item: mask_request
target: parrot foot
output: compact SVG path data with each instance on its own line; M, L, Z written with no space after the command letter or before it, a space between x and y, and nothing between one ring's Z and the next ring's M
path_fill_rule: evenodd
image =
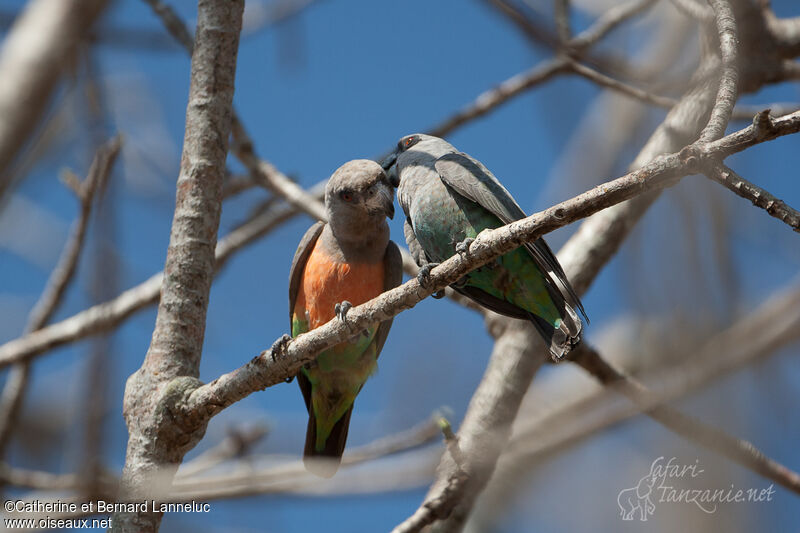
M427 288L430 282L430 271L441 263L427 263L420 268L417 275L417 279L420 284L423 288Z
M472 244L475 240L474 238L465 238L464 240L456 244L455 250L462 258L467 257L470 255L469 249Z
M346 326L350 327L347 321L346 315L353 306L349 301L345 300L335 304L334 310L336 315L338 319L345 323Z
M445 291L446 290L442 289L431 295L433 299L441 299L445 297Z
M287 334L283 334L279 339L274 342L270 349L271 359L276 362L277 358L277 354L282 357L286 356L286 351L289 343L293 338ZM294 379L293 375L285 380L288 384Z

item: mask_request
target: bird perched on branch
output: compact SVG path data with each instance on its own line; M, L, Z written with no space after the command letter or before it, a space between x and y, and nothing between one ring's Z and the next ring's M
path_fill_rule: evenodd
M381 163L398 189L398 200L406 215L405 234L411 253L420 267L419 281L425 286L432 268L455 254L468 254L470 244L481 231L510 223L527 216L510 194L483 164L439 138L422 134L413 134L401 138L395 151ZM453 285L453 289L496 312L512 317L531 321L548 343L551 356L560 361L580 340L582 324L576 310L585 315L582 304L566 277L565 273L545 241L540 238L500 257L473 271Z
M306 232L295 253L290 272L289 301L292 337L316 328L336 317L346 322L346 315L351 306L361 304L400 284L402 280L402 261L398 247L390 239L386 217L394 218L394 190L381 166L369 160L355 160L344 164L333 173L326 186L325 203L328 223L318 222ZM310 472L326 477L332 476L338 468L345 445L355 398L370 375L376 370L378 358L393 321L387 320L356 333L354 337L320 353L315 362L302 369L297 376L309 415L303 461Z

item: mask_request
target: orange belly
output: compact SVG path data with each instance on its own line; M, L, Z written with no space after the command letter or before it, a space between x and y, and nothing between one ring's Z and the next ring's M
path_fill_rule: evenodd
M336 304L346 300L355 306L359 305L381 294L384 287L384 269L383 260L373 264L363 263L348 264L334 261L322 249L318 240L307 261L298 293L293 313L299 319L307 318L309 329L314 329L334 318L334 308Z

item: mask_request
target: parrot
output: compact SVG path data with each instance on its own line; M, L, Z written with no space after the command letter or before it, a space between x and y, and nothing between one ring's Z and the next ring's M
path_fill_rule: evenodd
M418 279L424 287L432 268L455 254L468 254L469 246L481 231L495 228L526 217L525 213L492 173L479 161L462 152L443 139L425 134L411 134L401 138L396 147L381 163L397 190L398 200L406 216L404 232L409 249L420 269ZM469 273L452 285L453 289L493 311L511 317L530 321L547 342L552 359L559 362L579 343L583 326L576 309L586 318L585 310L558 261L545 241L541 238L514 250Z
M328 221L315 223L303 236L294 255L290 269L289 298L290 325L292 337L319 327L336 316L346 323L346 313L352 306L361 304L400 284L402 280L402 258L398 247L391 239L386 217L394 217L394 189L380 165L374 161L361 159L346 162L333 173L326 185L324 202ZM392 324L391 319L373 325L348 340L321 352L315 361L301 369L296 376L309 415L303 459L307 470L322 477L332 477L338 469L345 445L355 398L367 380L377 370L377 359L383 347Z

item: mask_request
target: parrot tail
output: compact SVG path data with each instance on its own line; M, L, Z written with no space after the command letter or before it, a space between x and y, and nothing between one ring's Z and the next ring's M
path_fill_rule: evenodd
M306 470L321 477L330 478L337 472L346 443L353 406L352 404L341 418L335 423L328 437L322 450L317 450L315 445L317 438L317 420L312 410L309 414L309 419L307 429L303 460Z
M578 345L581 339L581 334L583 325L575 310L568 304L564 303L562 318L557 328L542 318L532 313L528 313L528 318L549 344L549 349L551 356L555 362L559 362L564 359L574 347Z

